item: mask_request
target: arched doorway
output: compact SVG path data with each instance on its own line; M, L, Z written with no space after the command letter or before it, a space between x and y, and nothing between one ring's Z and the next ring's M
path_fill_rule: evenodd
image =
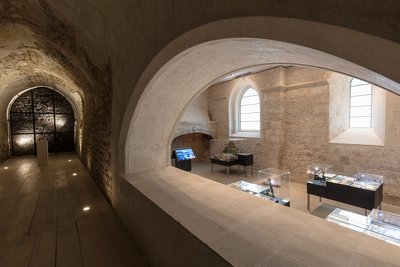
M196 132L193 133L189 133L178 136L173 139L171 146L171 150L176 149L174 148L191 147L194 151L197 159L209 159L210 155L210 140L213 137L207 134Z
M74 109L66 98L62 95L54 90L44 87L38 87L25 92L18 97L11 106L9 112L11 150L13 155L36 154L36 141L42 138L48 141L49 148L49 152L55 152L74 151L75 143L75 122Z

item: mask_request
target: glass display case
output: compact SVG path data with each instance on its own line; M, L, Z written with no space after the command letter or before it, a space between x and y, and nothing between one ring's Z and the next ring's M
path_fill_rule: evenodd
M328 179L336 177L336 174L333 174L328 171L333 167L330 165L321 164L315 163L313 163L307 166L307 181L308 183L312 183L317 185L326 186L326 179Z
M370 219L371 218L351 212L337 208L332 212L332 213L328 215L327 220L338 224L345 227L355 230L359 232L365 232L365 230L368 226L370 223Z
M400 215L375 209L371 211L368 217L370 218L370 224L367 228L365 232L367 234L384 240L388 242L393 243L400 246Z
M353 187L374 191L383 183L383 176L379 175L361 172L359 172L354 175L355 181L350 185Z
M245 181L239 181L234 183L228 184L232 187L248 193L253 195L261 197L266 195L268 190L265 186L260 185L252 183Z
M380 210L374 209L370 212L369 216L364 216L337 208L325 219L351 229L358 231L383 240L396 245L400 245L400 215Z
M327 174L329 175L325 175L327 183L328 182L339 184L348 185L348 186L352 184L356 181L356 178L352 177L344 176L345 175Z
M272 168L268 168L259 171L258 174L259 184L267 188L265 195L273 201L283 205L290 206L290 172L278 169Z

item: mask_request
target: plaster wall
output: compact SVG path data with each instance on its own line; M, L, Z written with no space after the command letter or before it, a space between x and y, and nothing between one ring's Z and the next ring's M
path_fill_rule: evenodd
M349 106L345 103L329 102L336 99L335 94L343 94L344 86L351 78L325 70L301 67L294 67L286 68L280 67L214 86L208 89L210 96L221 101L209 101L210 114L217 124L218 138L228 138L227 118L229 111L229 106L224 99L229 97L239 84L244 88L251 80L262 92L261 122L262 128L262 134L260 139L247 139L240 141L240 145L248 152L254 152L255 168L275 167L291 171L291 180L303 183L307 180L305 171L308 164L313 163L321 163L333 165L336 172L351 176L360 171L364 171L384 175L384 201L391 204L400 205L400 185L399 178L400 172L398 156L400 150L399 121L395 119L399 111L400 97L389 92L378 92L379 97L385 97L386 107L383 111L379 113L375 123L379 123L379 116L386 115L386 133L387 139L384 147L374 146L330 143L329 137L330 115L330 106L335 111L338 105ZM339 113L334 114L340 117Z
M205 91L197 97L190 103L182 116L181 121L182 122L205 122L210 121L210 118L208 112L208 103L207 101L208 97L208 93L209 92Z

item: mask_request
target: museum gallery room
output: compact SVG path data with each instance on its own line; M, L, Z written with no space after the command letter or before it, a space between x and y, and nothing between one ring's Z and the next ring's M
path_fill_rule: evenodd
M0 266L321 266L400 266L400 1L391 0L341 1L241 0L166 1L152 0L89 1L43 0L0 0Z

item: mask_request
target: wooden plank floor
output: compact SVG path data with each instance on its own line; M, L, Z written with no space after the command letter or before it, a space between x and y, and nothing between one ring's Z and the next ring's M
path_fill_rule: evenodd
M68 153L50 155L49 166L37 167L36 158L32 156L18 157L12 158L0 165L0 266L78 266L147 266L146 261L107 201L98 189L87 171L74 154ZM83 207L90 207L86 212Z

